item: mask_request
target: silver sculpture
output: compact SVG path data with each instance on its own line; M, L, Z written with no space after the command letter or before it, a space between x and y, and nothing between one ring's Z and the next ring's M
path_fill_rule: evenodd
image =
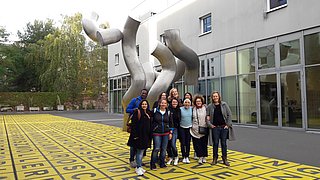
M105 46L122 40L122 50L125 63L131 76L131 85L123 97L122 102L123 109L125 110L131 99L139 96L142 89L145 88L149 90L148 100L150 104L153 104L157 99L160 93L167 90L170 84L180 79L184 75L186 85L197 85L199 66L199 59L195 52L182 43L179 34L179 30L176 29L166 30L164 34L166 46L159 42L152 53L159 61L162 67L162 72L158 74L158 73L154 71L150 63L146 63L142 65L138 58L136 48L136 35L141 21L136 20L129 16L126 21L123 32L117 29L102 29L97 27L94 22L98 20L98 15L94 13L91 19L83 19L82 24L84 31L92 41L98 42L103 46ZM126 126L127 113L124 113L123 129L125 130ZM176 61L175 56L178 58Z

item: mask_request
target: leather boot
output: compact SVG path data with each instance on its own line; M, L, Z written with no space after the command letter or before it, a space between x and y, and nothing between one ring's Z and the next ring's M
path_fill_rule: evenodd
M222 156L223 164L227 165L225 166L230 166L230 164L227 160L227 157L226 156Z
M216 165L217 164L217 160L218 158L217 157L213 157L213 159L211 165Z

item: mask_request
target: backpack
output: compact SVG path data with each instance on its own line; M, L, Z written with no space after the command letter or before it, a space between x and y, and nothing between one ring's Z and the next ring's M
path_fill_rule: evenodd
M134 113L132 113L132 114L128 116L127 123L126 124L127 128L127 132L130 133L131 133L132 127L132 118ZM139 121L141 117L141 113L139 109L137 108L138 109L134 110L138 112L138 119Z

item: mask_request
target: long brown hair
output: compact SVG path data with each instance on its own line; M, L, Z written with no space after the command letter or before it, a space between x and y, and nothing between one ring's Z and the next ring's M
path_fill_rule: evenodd
M221 101L221 96L219 92L217 91L213 91L211 94L211 99L212 103L214 103L213 100L213 94L216 94L214 93L218 94L219 98L218 102L219 102L220 105Z

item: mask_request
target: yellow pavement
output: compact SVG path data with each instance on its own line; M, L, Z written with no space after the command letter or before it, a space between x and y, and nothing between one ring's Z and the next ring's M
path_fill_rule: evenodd
M82 179L86 180L91 179L315 179L319 178L320 168L255 155L228 150L229 154L230 167L223 166L220 161L218 165L212 166L207 163L202 165L198 165L197 161L192 159L190 164L184 164L180 162L178 166L170 166L155 170L149 170L150 150L148 150L147 155L143 160L146 165L145 169L147 170L144 176L138 177L128 163L129 149L126 144L128 137L127 132L122 132L120 128L77 120L50 115L43 114L39 115L0 115L0 179ZM212 161L212 148L209 146L209 153L208 162Z

